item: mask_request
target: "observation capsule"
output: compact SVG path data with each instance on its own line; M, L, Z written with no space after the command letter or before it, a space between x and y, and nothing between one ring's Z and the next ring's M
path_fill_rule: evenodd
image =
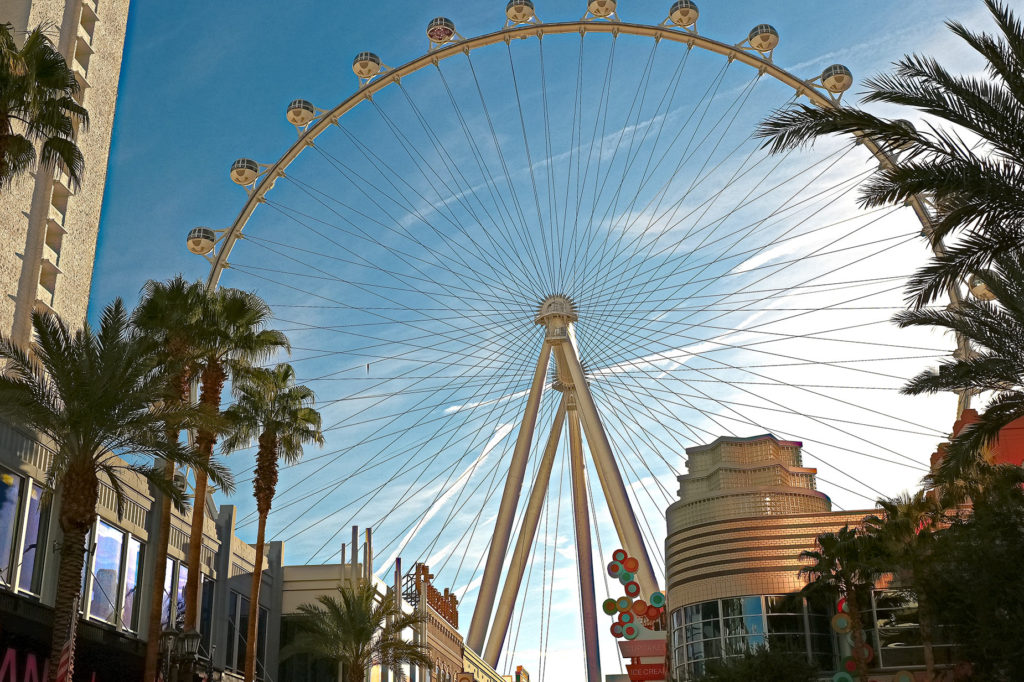
M189 231L186 242L188 250L192 253L198 255L205 255L209 253L214 249L216 241L216 236L213 230L207 227L196 227Z
M679 0L672 5L669 13L669 17L673 24L685 28L687 28L694 25L699 17L699 10L696 4L690 0Z
M506 10L506 15L509 21L520 24L528 22L535 14L535 10L534 3L530 0L511 0L507 3Z
M594 17L605 18L613 14L616 10L616 0L589 0L588 5L588 10Z
M454 22L447 18L443 17L437 17L429 22L426 32L428 38L432 43L440 45L450 42L455 35L456 31Z
M972 274L968 280L968 287L971 294L980 301L991 301L996 299L996 296L978 274Z
M308 125L315 117L316 114L314 105L308 101L302 99L298 99L293 101L287 106L286 117L290 124L301 127Z
M834 64L825 68L821 75L821 81L824 88L832 94L839 94L846 91L852 86L853 80L851 71L843 65L839 64Z
M360 52L354 59L352 67L354 73L361 79L368 79L380 72L381 65L381 59L375 54L371 52Z
M761 52L769 52L775 48L779 42L779 35L776 29L772 26L768 24L759 24L752 29L748 36L748 41L753 48Z
M259 174L259 166L257 162L251 159L245 158L239 158L231 165L230 174L232 181L239 185L246 186L251 185L257 178Z

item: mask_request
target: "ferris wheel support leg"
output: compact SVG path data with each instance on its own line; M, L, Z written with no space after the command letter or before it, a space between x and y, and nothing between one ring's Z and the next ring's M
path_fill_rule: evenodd
M513 610L529 556L535 540L540 515L547 493L554 460L566 415L566 400L563 396L552 424L548 439L525 512L523 522L508 570L483 657L488 664L495 667L501 654L510 624Z
M583 456L581 428L574 397L570 396L568 415L573 509L575 528L578 572L581 597L581 615L584 639L587 674L587 682L601 682L600 659L597 629L597 613L593 564L593 556L590 529L590 518L585 477L586 467Z
M491 540L481 584L466 643L474 652L481 653L494 606L494 602L512 529L513 522L525 475L528 457L551 353L551 345L545 341L536 367L500 503L494 534Z
M557 347L558 356L563 368L568 370L573 382L583 428L595 465L604 495L607 501L618 536L625 550L640 561L637 579L644 594L649 596L658 590L658 582L620 472L616 464L612 450L574 347L566 340Z

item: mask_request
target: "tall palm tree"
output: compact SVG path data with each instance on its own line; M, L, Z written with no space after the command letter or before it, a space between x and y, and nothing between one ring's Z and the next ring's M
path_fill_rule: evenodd
M271 309L262 299L250 292L227 288L212 292L207 296L199 324L190 330L199 349L198 362L200 384L200 405L211 411L220 412L223 387L228 378L266 360L277 351L290 348L287 338L282 332L266 328L271 319ZM187 563L188 568L185 592L184 630L197 629L199 584L208 481L201 468L196 475ZM196 430L196 443L199 457L206 463L212 462L218 429L201 427Z
M48 679L55 680L64 639L76 614L74 605L80 596L86 536L95 519L101 479L107 480L121 509L125 501L117 470L125 467L145 475L157 488L181 501L182 494L167 484L159 469L146 462L157 457L197 467L223 483L225 474L217 467L208 467L189 450L167 440L163 427L169 421L186 422L198 416L193 407L161 404L167 380L153 361L154 344L131 326L128 313L120 299L103 309L98 330L94 332L88 324L75 333L54 314L35 312L32 317L35 339L30 348L22 348L0 335L0 415L19 422L50 441L54 455L48 468L46 485L59 499L59 520L62 536ZM140 460L131 465L113 455L121 451Z
M166 384L163 403L173 407L189 404L191 380L197 375L197 351L193 331L200 318L207 290L201 283L185 281L180 275L166 282L148 281L144 287L142 299L133 314L132 320L135 326L156 344L157 361L164 367ZM154 565L153 584L159 592L165 581L167 548L169 543L172 499L162 495L157 540L151 546L156 553ZM163 602L157 593L150 606L149 623L144 664L144 682L154 682L156 678L159 649ZM183 424L168 421L165 425L165 436L169 442L178 442ZM174 462L165 460L162 464L167 482L174 482Z
M913 589L918 606L918 622L920 629L927 676L929 680L935 679L935 669L933 646L933 609L925 595L916 587L932 559L937 531L941 529L945 521L945 509L936 496L923 489L912 494L905 493L894 498L877 500L882 515L872 515L865 518L865 531L876 539L881 561L879 570L894 573L903 587Z
M1020 121L1024 119L1024 25L1001 0L983 0L997 24L998 34L973 32L957 21L946 25L985 60L986 77L954 75L930 57L910 55L897 62L895 72L867 79L864 101L908 106L951 125L918 130L904 121L885 120L856 107L817 108L803 105L775 112L759 126L757 133L774 152L799 147L819 137L837 133L866 136L893 152L892 162L878 169L862 189L861 202L867 207L898 205L920 192L933 198L934 229L930 237L937 243L956 230L961 238L910 279L909 291L917 307L927 304L966 276L987 266L996 255L1019 244L1024 228L1024 141Z
M0 24L0 191L8 189L15 178L32 169L38 157L44 168L65 171L74 189L79 185L84 169L84 159L74 140L74 127L87 128L89 119L87 111L73 99L80 88L73 71L40 26L28 33L21 47L17 46L13 24Z
M938 327L959 333L971 342L974 352L970 357L953 357L940 363L938 370L926 370L910 380L901 392L911 395L949 391L970 391L994 395L979 415L979 421L966 427L951 441L933 478L935 482L945 486L976 479L979 467L984 466L983 450L998 439L1000 431L1012 421L1024 416L1024 326L1024 251L1013 249L996 256L992 269L980 271L977 275L995 297L994 301L971 299L954 309L939 308L904 311L893 318L901 327L918 326Z
M320 415L312 406L316 398L311 388L295 384L295 372L290 364L282 363L271 369L256 368L236 376L233 386L236 401L227 411L229 434L222 445L227 452L247 447L255 440L258 444L253 484L258 514L258 522L255 563L252 578L244 675L246 682L255 680L256 648L258 633L259 600L265 544L266 523L278 482L278 460L283 459L286 464L295 463L301 458L304 444L324 445Z
M876 544L871 537L856 529L845 526L838 531L822 533L816 539L816 549L801 552L800 558L808 563L800 569L800 574L809 579L802 592L810 598L826 598L834 604L840 597L845 598L847 610L852 626L851 632L855 648L865 644L864 627L864 615L869 608L871 591L879 574L878 568ZM861 679L866 669L865 662L857 657L856 677Z
M285 652L285 657L297 654L306 654L344 666L346 679L362 680L373 664L395 670L396 682L403 682L406 678L400 666L405 665L432 667L426 644L404 641L401 636L404 630L418 627L426 620L420 612L404 613L398 606L391 590L381 598L372 583L364 581L353 587L339 587L339 597L320 595L315 603L303 604L298 607L299 617L297 624L299 634L296 640Z

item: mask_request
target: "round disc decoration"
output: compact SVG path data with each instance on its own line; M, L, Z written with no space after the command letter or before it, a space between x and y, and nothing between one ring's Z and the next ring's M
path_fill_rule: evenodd
M634 614L630 611L625 611L627 612L620 613L618 617L620 623L627 624L634 623L635 621Z
M623 549L617 549L612 552L612 557L615 562L624 562L628 557L627 552Z
M605 600L602 604L602 609L606 615L615 615L618 611L617 603L615 599L610 598Z
M665 606L665 595L661 592L655 592L649 596L649 601L650 605L660 608Z
M903 670L898 672L894 675L893 682L914 682L915 678L913 673L909 671Z
M647 619L653 621L659 619L663 611L661 608L656 607L652 605L649 605L645 614Z
M632 603L632 599L628 597L620 597L617 601L617 608L619 612L625 612L630 610Z
M840 613L849 613L849 609L847 599L845 597L838 599L836 610Z
M628 557L622 562L622 566L626 569L625 570L635 574L639 568L639 561L634 557Z
M862 644L853 649L853 658L856 660L869 663L873 660L874 654L872 647L867 644Z
M647 603L643 599L638 599L633 603L632 608L633 613L637 615L645 615L649 607Z
M618 638L623 636L623 626L620 622L616 622L611 625L611 632L614 636Z
M832 617L831 624L833 630L841 634L846 634L850 632L852 628L852 621L848 615L841 613Z
M623 564L617 561L613 561L608 564L607 568L608 574L612 577L616 577L622 572L623 568Z
M834 674L832 678L832 682L855 682L853 677L849 672L841 671Z
M617 577L621 584L625 585L635 579L635 575L634 574L624 570L623 570L618 573Z
M636 639L639 633L638 627L634 624L630 624L623 627L623 635L627 640L631 640Z
M637 597L640 593L640 587L638 583L634 581L631 581L624 584L626 594L631 597Z
M852 657L844 657L841 662L840 667L841 669L851 673L855 672L857 670L858 664L856 660Z

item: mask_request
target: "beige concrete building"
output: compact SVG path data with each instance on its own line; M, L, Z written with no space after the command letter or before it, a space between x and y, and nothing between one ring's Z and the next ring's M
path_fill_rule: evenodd
M805 582L799 575L801 551L813 549L816 535L858 523L871 511L832 512L830 498L815 489L815 469L802 466L800 442L778 440L770 434L749 438L719 438L711 444L688 448L688 474L679 477L681 498L667 509L667 595L671 629L669 653L677 677L700 675L706 659L741 654L753 647L777 644L803 652L825 670L833 666L834 646L826 613L814 613L802 600L787 597L802 588Z
M30 313L35 308L54 310L70 322L79 323L86 316L100 217L130 0L3 0L0 4L0 23L12 23L16 32L23 32L39 25L52 26L52 39L73 69L81 86L77 99L91 114L88 130L76 131L76 140L86 161L81 186L73 191L64 175L54 180L46 171L21 177L8 192L0 192L0 331L24 343L30 336Z

